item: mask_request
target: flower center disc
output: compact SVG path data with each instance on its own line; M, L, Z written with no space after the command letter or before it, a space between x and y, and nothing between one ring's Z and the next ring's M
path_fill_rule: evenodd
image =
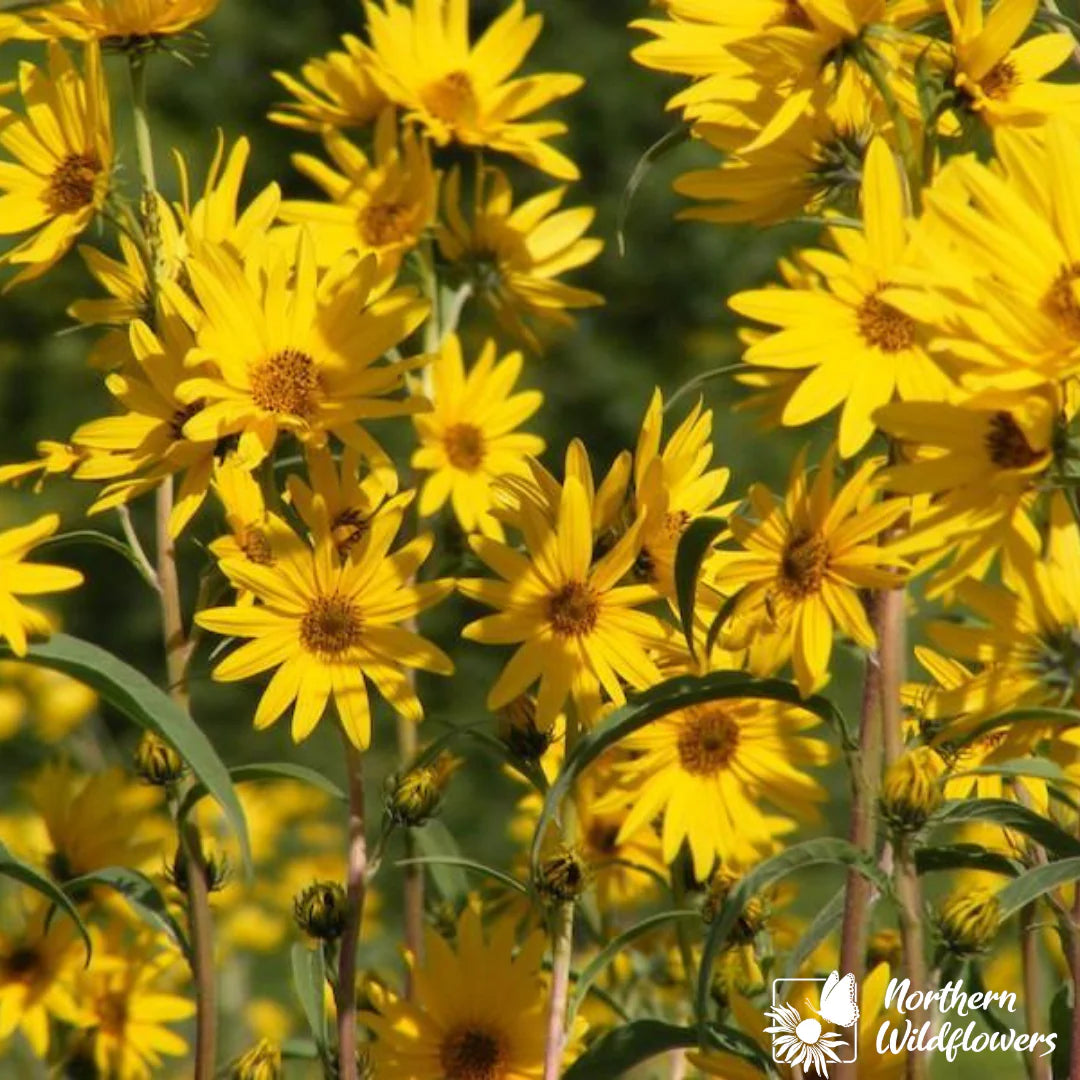
M265 566L273 565L274 559L269 539L263 529L256 525L247 525L239 536L237 542L245 556L252 563Z
M599 610L599 605L595 594L586 584L579 582L569 582L548 599L548 618L557 634L564 637L580 637L591 632L596 626Z
M375 248L387 246L402 241L406 236L408 229L408 209L405 205L395 202L372 202L361 210L359 217L359 231L368 245Z
M63 159L52 173L44 198L53 214L73 213L93 203L97 178L102 173L102 163L95 153L71 154Z
M679 734L677 746L681 765L684 770L692 775L703 776L713 775L729 764L739 744L739 729L737 721L725 710L715 707L686 710L684 724Z
M461 423L452 426L446 430L443 439L446 454L452 466L467 472L474 472L481 466L485 455L485 447L483 433L472 424Z
M896 353L914 346L916 338L916 324L911 318L898 309L880 299L875 293L864 300L857 313L858 329L866 343L888 353Z
M827 568L829 552L827 543L820 535L800 533L796 535L790 540L783 553L781 560L781 572L785 588L792 596L803 597L819 590Z
M1039 460L1043 455L1032 448L1025 434L1011 414L1005 411L999 411L991 418L985 438L985 444L988 455L993 464L1004 469L1022 469L1030 466Z
M1008 97L1019 81L1018 72L1013 62L1008 59L1002 59L979 81L980 88L985 96L994 100L1002 100Z
M1080 263L1063 268L1051 287L1043 303L1046 313L1057 322L1070 337L1080 339L1080 304L1075 289L1077 282L1080 282Z
M307 651L323 658L336 658L358 643L362 634L362 621L359 610L347 599L336 595L316 597L301 621L300 634L301 643Z
M450 125L472 119L476 116L478 102L470 77L465 71L454 71L427 86L421 93L421 99L425 107L432 116Z
M315 397L319 386L318 377L314 361L310 355L296 349L285 349L255 366L250 373L251 395L256 405L269 412L309 419L315 411Z
M478 1026L466 1026L454 1030L446 1036L440 1049L440 1062L446 1080L503 1080L507 1072L507 1055L504 1041L499 1035Z

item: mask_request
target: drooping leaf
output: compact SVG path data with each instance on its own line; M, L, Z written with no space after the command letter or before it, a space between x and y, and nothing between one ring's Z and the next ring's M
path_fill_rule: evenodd
M625 234L625 227L634 198L641 184L655 163L690 137L690 125L682 123L651 145L638 161L626 185L620 203L617 220L616 233L617 244L620 256L625 256L626 251Z
M1002 799L969 799L948 804L933 816L929 824L934 827L960 824L972 821L985 821L1023 832L1054 855L1067 857L1080 856L1080 841L1034 811L1018 803Z
M96 691L102 699L139 726L156 734L176 750L188 765L194 776L220 805L230 826L238 837L245 866L250 869L251 862L249 838L242 808L231 783L228 771L204 733L182 708L141 673L98 646L66 634L56 634L47 641L31 643L24 661L69 675ZM11 654L7 646L0 642L0 657Z
M1073 857L1047 863L1029 870L1010 882L997 893L997 899L1000 906L1002 917L1006 918L1045 894L1057 888L1080 879L1080 857Z
M758 679L739 671L717 671L704 676L681 676L667 680L643 693L609 715L605 721L581 737L547 792L533 838L531 860L534 871L538 864L543 839L563 800L585 768L611 747L651 722L674 711L711 701L742 698L770 700L800 707L818 716L835 727L843 729L845 723L838 710L827 700L816 695L802 700L795 685L778 679Z
M298 941L292 946L291 959L293 983L310 1030L318 1049L323 1050L328 1046L328 1028L324 997L326 980L325 959L321 948L310 949Z
M813 865L831 864L857 871L871 881L885 894L891 894L890 879L867 854L845 840L837 838L813 839L791 847L757 865L739 880L728 895L709 928L705 941L695 998L695 1007L700 1026L706 1025L713 966L744 908L752 898L792 873Z
M1041 725L1063 727L1075 727L1080 725L1080 711L1069 709L1031 706L1014 709L989 718L970 729L953 741L953 745L960 747L968 745L989 733L1000 728L1033 723Z
M1056 762L1048 759L1025 758L967 769L950 774L950 779L984 775L997 775L1008 778L1020 779L1027 777L1045 780L1049 782L1077 787L1077 781L1070 779Z
M80 890L101 886L108 887L122 895L137 912L151 924L165 931L175 942L190 964L193 959L191 948L184 931L169 910L166 900L152 880L137 870L125 867L108 867L82 875L66 882L65 889L78 898Z
M90 545L102 547L123 557L138 573L141 579L156 591L158 587L156 581L148 575L147 569L127 544L104 532L86 529L63 533L47 539L38 545L39 550L50 548L60 548L69 546Z
M1014 877L1023 869L1022 864L1001 853L988 850L977 844L959 843L955 844L921 847L915 852L915 863L918 874L962 870L980 870Z
M727 520L716 517L706 516L692 521L680 537L677 548L674 570L674 577L681 623L691 656L696 656L695 637L695 611L698 583L703 562L716 539L727 527Z
M397 861L396 865L400 867L412 865L424 865L450 867L456 867L476 873L486 877L524 895L528 895L528 887L509 874L474 860L462 857L444 856L421 856Z
M82 939L86 953L86 962L89 963L92 952L92 945L88 931L77 909L67 894L52 880L16 856L4 845L0 842L0 875L16 880L41 894L64 912L74 923Z
M255 763L231 767L228 771L234 785L265 780L294 780L308 784L343 802L347 802L347 795L337 785L315 770L304 766L287 763ZM191 787L180 806L179 817L184 820L194 807L208 793L204 784L198 783Z
M461 852L453 835L443 822L433 818L421 828L414 829L411 833L416 848L423 856L433 859L457 859L461 857ZM442 898L457 908L464 903L469 891L469 879L461 866L443 862L433 862L428 864L435 886Z
M595 955L580 973L571 993L569 1003L569 1016L572 1020L594 982L603 972L634 940L670 923L683 919L691 918L700 923L701 915L698 911L686 909L665 911L648 917L629 928L606 943L603 949Z

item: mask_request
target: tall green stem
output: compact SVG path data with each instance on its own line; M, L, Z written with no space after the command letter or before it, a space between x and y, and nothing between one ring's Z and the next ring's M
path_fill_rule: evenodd
M339 1080L358 1080L357 1049L356 961L366 893L367 857L362 766L362 757L343 732L343 738L348 779L349 811L346 921L340 944L339 970L336 994L338 1032Z

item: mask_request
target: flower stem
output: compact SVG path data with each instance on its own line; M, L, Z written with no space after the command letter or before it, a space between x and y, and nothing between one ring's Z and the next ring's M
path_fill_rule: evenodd
M1024 997L1024 1008L1026 1029L1029 1033L1039 1031L1042 1017L1039 966L1037 907L1033 904L1028 904L1020 911L1021 950ZM1030 1080L1051 1080L1051 1069L1046 1059L1032 1055L1024 1055L1028 1060Z
M1070 1066L1068 1076L1072 1078L1080 1077L1080 883L1076 883L1074 887L1075 893L1072 914L1071 959L1071 970L1073 986L1073 1004L1070 1055Z
M545 1049L543 1080L558 1080L561 1070L561 1064L566 1038L565 1028L567 1011L570 973L572 963L573 943L574 901L567 901L559 904L554 913L552 981Z
M403 899L404 943L414 961L406 968L405 985L405 996L411 1000L413 995L413 969L423 963L423 942L425 887L424 871L422 865L409 863L404 869ZM399 760L403 769L409 768L416 757L418 749L417 727L413 721L400 715L396 717ZM416 844L413 829L404 829L405 859L412 860L416 855Z
M349 809L346 920L340 947L339 974L336 991L338 1038L339 1080L358 1080L357 1060L356 989L357 951L360 935L366 891L367 853L366 842L362 756L343 732L349 797Z
M905 974L913 989L920 990L928 987L922 917L922 892L915 864L911 835L899 835L895 843L895 886L899 912L899 921ZM922 1053L908 1053L905 1065L905 1080L926 1080L929 1075L929 1057ZM921 1009L914 1012L910 1020L917 1031L929 1020L928 1011Z

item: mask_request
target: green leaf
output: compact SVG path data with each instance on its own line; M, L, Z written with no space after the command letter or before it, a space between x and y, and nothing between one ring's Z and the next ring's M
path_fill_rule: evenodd
M84 944L88 965L93 951L88 931L78 911L67 894L53 881L13 854L4 844L0 842L0 875L14 879L38 892L50 900L66 914L75 924Z
M747 903L755 896L790 874L812 865L829 864L843 866L858 872L870 880L885 894L891 894L890 879L868 855L847 841L837 838L822 838L807 841L789 848L757 865L738 881L727 897L710 926L705 940L694 1007L701 1027L706 1024L713 965Z
M960 843L956 844L932 846L919 848L915 854L916 869L919 874L947 871L966 870L977 870L1003 874L1014 878L1023 869L1022 864L1001 853L988 850L977 844Z
M998 775L1009 778L1022 778L1027 777L1045 780L1049 782L1074 786L1080 786L1075 780L1070 779L1056 762L1047 759L1023 758L991 765L985 765L949 774L949 779L983 775Z
M156 581L148 575L146 568L127 544L108 534L97 530L74 530L47 539L38 545L38 549L55 548L82 545L92 545L104 548L122 556L138 573L141 579L157 592L158 586Z
M153 881L137 870L124 867L108 867L79 876L66 882L65 887L68 892L77 896L79 890L99 886L107 886L122 895L140 915L153 925L166 931L178 946L189 963L194 962L191 947L183 930L170 911L164 897Z
M611 747L649 723L672 712L705 702L729 699L755 699L772 700L799 707L842 729L845 723L838 710L827 700L816 695L803 700L793 684L777 679L758 679L739 671L717 671L704 676L681 676L670 679L633 698L628 704L612 712L605 721L580 738L546 795L533 838L531 860L534 873L539 861L543 840L563 800L585 768Z
M661 926L681 919L692 918L700 924L702 915L697 911L688 909L666 911L646 918L609 941L599 953L581 971L571 993L568 1007L570 1021L572 1021L585 997L596 980L609 964L636 939L649 933Z
M675 560L674 575L679 612L684 633L691 655L696 657L694 617L698 582L703 561L717 538L727 527L727 519L705 516L692 521L679 539Z
M291 959L293 983L309 1027L318 1048L323 1051L328 1045L328 1031L324 997L324 989L326 980L325 959L321 948L310 949L298 941L292 946Z
M620 203L617 220L616 233L617 246L621 258L626 255L625 227L634 198L641 184L655 163L660 160L668 153L690 138L690 124L682 123L651 145L638 161L626 185Z
M442 856L424 856L399 860L395 865L402 867L412 865L423 865L457 867L485 876L527 896L528 888L514 877L502 871L471 859L444 855Z
M311 1040L299 1038L289 1038L281 1044L281 1050L282 1058L286 1060L314 1060L320 1057L319 1047Z
M794 949L790 952L784 965L782 978L794 978L802 965L840 922L843 916L846 896L846 887L842 886L829 901L816 915Z
M1002 799L970 799L948 804L932 817L928 823L930 827L949 826L974 821L986 821L1023 832L1056 856L1080 856L1080 841L1034 811L1018 803Z
M445 824L437 819L431 819L421 828L413 829L411 833L416 849L424 856L434 859L451 858L461 858L460 850L454 837ZM438 862L429 864L434 885L443 899L458 908L465 902L469 889L468 877L460 866Z
M996 894L1003 918L1007 918L1045 894L1061 886L1080 879L1080 857L1072 857L1042 865L1028 871L1011 881Z
M651 1019L640 1019L614 1029L599 1039L563 1074L563 1080L616 1080L638 1065L658 1055L678 1049L696 1047L699 1041L694 1029Z
M951 741L951 746L962 747L968 745L990 732L1002 727L1011 727L1021 724L1055 725L1073 727L1080 725L1080 711L1068 709L1044 707L1023 707L993 716L964 733L961 737Z
M224 764L205 735L188 713L141 673L98 646L65 634L56 634L47 641L31 643L24 661L69 675L95 690L101 698L139 726L153 732L173 747L187 763L195 777L217 801L238 838L245 867L250 871L251 861L249 838L243 812ZM0 657L11 654L9 647L0 642Z
M742 362L738 362L711 369L697 375L681 385L668 397L663 407L663 413L668 413L678 401L694 390L710 381L746 368Z
M713 650L723 628L733 613L747 586L743 586L736 592L725 599L709 627L706 637L704 654L706 658L711 657Z
M347 795L335 784L317 771L304 766L287 763L255 763L231 767L228 771L233 785L266 780L293 780L306 783L343 802L347 802ZM204 784L198 783L190 788L179 808L179 815L182 821L208 792Z
M1074 987L1071 980L1067 979L1055 994L1052 1000L1050 1010L1050 1030L1058 1034L1058 1040L1051 1059L1052 1067L1052 1080L1069 1080L1071 1064L1071 1052Z

